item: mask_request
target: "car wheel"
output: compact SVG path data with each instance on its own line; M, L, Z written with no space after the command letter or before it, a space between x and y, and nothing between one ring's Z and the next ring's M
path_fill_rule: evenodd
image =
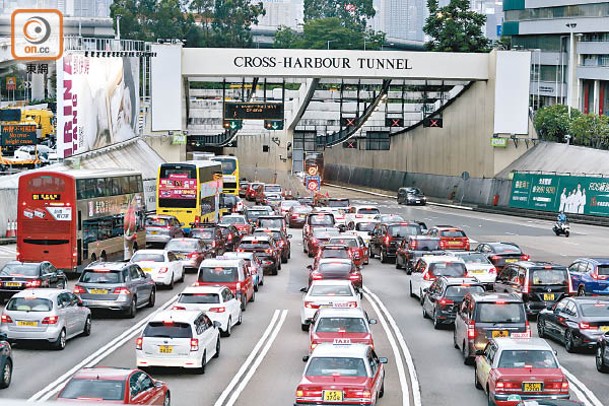
M456 331L456 327L453 331L453 345L455 349L459 349L459 347L457 343Z
M255 290L250 300L250 302L255 302L256 296Z
M409 284L410 292L410 297L412 298L416 297L415 296L413 292L412 285L411 281Z
M281 263L287 263L288 261L288 257L286 256L284 257L283 255L281 258Z
M537 327L538 332L538 336L541 338L546 338L545 326L545 322L542 320L538 320Z
M495 406L495 403L492 398L492 395L488 387L487 388L487 402L488 406Z
M585 288L582 285L578 290L577 295L580 296L586 296Z
M565 333L564 342L565 350L570 353L572 353L576 351L576 347L573 340L573 335L571 330L567 330Z
M183 267L182 270L182 271L180 279L179 278L178 282L183 283L185 279L185 271Z
M219 336L218 336L215 347L215 353L213 357L214 358L218 358L220 354L221 349L220 338Z
M369 256L365 259L364 264L365 265L369 265Z
M242 313L240 310L238 318L236 325L241 325L243 320Z
M424 306L421 306L422 310L422 315L424 319L428 319L429 317L426 311Z
M281 262L282 263L281 259L280 258L277 262L277 270L281 270L282 268Z
M201 362L201 367L197 369L197 373L201 374L205 374L206 364L206 352L204 351Z
M6 359L1 371L0 382L0 388L6 388L10 385L12 377L12 362L10 359Z
M301 322L301 330L306 332L309 331L309 325L305 323L306 324L302 324Z
M598 345L596 352L596 357L595 355L596 361L596 367L599 372L605 373L609 372L609 367L606 366L604 360L604 352L605 350L599 346Z
M384 379L383 382L379 391L378 397L381 398L384 396L385 389L384 386Z
M83 328L82 336L90 336L91 332L91 327L92 329L91 322L91 318L89 317L87 317Z
M433 325L434 329L439 330L442 326L442 325L437 317L435 310L432 316Z
M385 251L384 252L381 248L380 253L380 262L383 263L387 263L387 259Z
M56 350L62 350L65 348L66 344L66 330L62 329L58 337L52 344L53 348Z
M166 394L163 402L163 406L170 406L171 402L170 394L168 391Z
M175 277L173 273L172 272L169 284L168 283L167 287L169 290L173 290L174 286L174 277Z
M462 352L464 359L464 364L467 365L472 365L473 363L473 361L471 357L470 358L469 349L467 343L464 342L463 345Z
M241 299L241 308L242 312L245 312L247 307L247 301L245 299Z
M154 307L156 299L156 289L153 288L151 291L148 302L147 307L151 308Z
M126 317L129 318L134 318L136 314L137 310L137 306L136 297L133 297L131 304L130 303L129 307L126 312Z
M227 337L228 337L231 335L232 331L232 319L230 316L227 322L227 326L225 330L223 331L222 332L222 336Z
M479 381L477 374L477 368L474 368L474 380L475 388L480 390L484 389L483 388Z

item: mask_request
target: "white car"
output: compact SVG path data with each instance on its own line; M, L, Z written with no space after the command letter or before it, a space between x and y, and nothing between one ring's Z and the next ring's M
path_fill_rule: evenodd
M306 287L301 289L304 294L300 313L301 323L301 330L308 331L309 326L317 310L324 307L343 308L361 308L361 299L360 295L354 288L350 280L313 280L308 290Z
M378 222L378 220L373 220L367 219L361 218L363 219L356 219L352 222L352 226L348 228L359 235L364 241L367 247L370 241L371 236L370 236L369 232L373 230Z
M465 263L462 259L447 255L437 256L426 256L419 259L414 266L410 278L410 296L419 298L422 305L424 294L438 276L452 277L464 278L467 274Z
M206 364L213 358L217 358L220 353L220 336L219 329L220 323L212 321L204 312L183 310L167 310L153 315L140 335L136 340L136 364L138 368L163 367L179 367L189 369L194 369L201 374L205 373Z
M172 309L179 310L194 310L203 311L212 321L216 321L220 323L221 335L230 337L233 326L242 324L242 316L241 303L233 294L230 289L224 286L194 286L192 287L187 287L183 292L179 294L177 302Z
M466 251L454 251L454 253L447 249L446 254L461 258L465 263L469 277L473 277L483 284L487 290L492 289L495 280L497 276L497 269L484 254Z
M161 285L173 290L174 282L183 282L184 278L184 269L183 262L171 251L160 249L141 249L136 252L131 259L130 262L137 264L144 272L149 274L156 285Z
M351 207L350 207L346 214L345 222L348 228L353 229L353 225L356 220L371 220L377 215L381 213L377 206L371 205L356 205Z

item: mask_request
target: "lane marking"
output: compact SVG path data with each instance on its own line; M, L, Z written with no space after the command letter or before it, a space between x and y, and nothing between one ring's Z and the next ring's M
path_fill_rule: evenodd
M567 377L577 389L584 393L586 396L581 396L577 394L578 397L587 404L597 406L603 406L603 404L587 386L579 380L576 376L571 373L565 368L561 366L561 368Z
M260 349L264 344L269 335L273 332L273 329L279 318L281 311L276 309L270 322L263 334L251 352L246 360L217 400L214 404L214 406L222 406L230 394L238 384L244 374L245 374L249 367L254 361Z
M233 393L226 405L227 406L232 406L237 400L253 376L267 354L276 338L286 318L288 311L286 308L282 312L279 322L275 325L274 330L271 336L262 350L256 360L238 386Z
M151 318L159 312L164 310L175 302L178 296L176 295L166 302L159 308L126 331L84 359L54 381L28 399L28 401L43 401L48 400L60 391L67 382L76 372L82 368L93 366L114 352L128 341L138 334L143 325L148 322Z
M413 359L404 337L395 320L381 299L366 287L364 289L370 296L376 300L378 304L384 312L397 337L398 341L406 359L410 377L412 393L415 406L422 406L420 386Z

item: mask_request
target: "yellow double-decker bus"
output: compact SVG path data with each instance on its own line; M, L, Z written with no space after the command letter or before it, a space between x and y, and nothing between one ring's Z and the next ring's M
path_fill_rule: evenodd
M220 162L222 167L223 183L223 191L225 194L238 195L239 189L239 164L238 160L235 156L229 155L222 155L220 156L215 156L211 159L214 161Z
M221 163L213 161L187 161L174 163L164 163L160 165L157 180L157 214L173 215L182 223L185 231L189 232L192 223L207 222L214 222L219 220L219 201L220 195L223 191L222 172Z

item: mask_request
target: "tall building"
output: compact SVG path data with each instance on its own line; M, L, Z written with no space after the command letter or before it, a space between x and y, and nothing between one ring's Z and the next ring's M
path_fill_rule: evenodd
M266 14L260 20L258 27L270 27L275 28L282 25L294 28L303 21L303 0L262 0Z
M101 18L110 16L110 6L113 0L0 0L1 7L0 14L10 14L17 8L46 8L59 9L66 17L97 17Z
M512 48L533 50L531 96L535 108L556 103L567 104L584 112L609 115L609 1L598 1L593 3L586 0L545 0L542 7L533 7L531 3L520 0L504 0L505 20L503 24L503 35L512 36Z

